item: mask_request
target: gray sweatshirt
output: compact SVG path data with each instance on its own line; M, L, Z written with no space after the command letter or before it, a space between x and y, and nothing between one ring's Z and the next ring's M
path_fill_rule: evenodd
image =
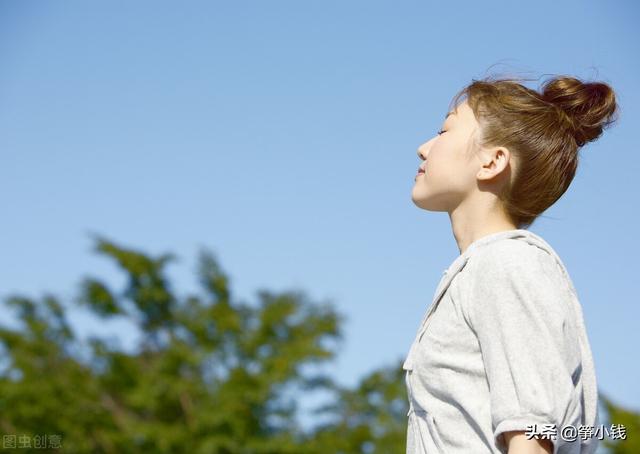
M597 386L593 359L577 294L569 274L555 251L539 236L527 230L517 229L490 234L474 241L445 271L403 365L409 400L406 454L507 453L501 434L506 431L524 430L535 424L538 433L550 429L555 454L593 454L599 441L598 437L582 433L562 434L563 426L599 426Z

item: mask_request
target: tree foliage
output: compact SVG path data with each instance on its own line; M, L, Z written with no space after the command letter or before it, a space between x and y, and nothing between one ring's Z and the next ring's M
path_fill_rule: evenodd
M607 416L608 426L615 425L621 425L625 428L626 438L613 440L610 436L603 438L603 446L612 454L635 454L640 453L640 413L635 412L614 403L611 398L601 392L600 395L600 400L604 405Z
M198 258L197 276L200 292L182 297L173 292L165 268L175 257L169 253L155 258L95 236L95 250L115 262L126 277L126 285L118 292L97 277L83 277L77 297L71 303L88 308L100 320L123 318L133 322L142 336L137 349L130 353L95 335L82 342L68 322L63 304L52 294L35 300L20 296L9 296L4 303L14 311L21 324L19 330L0 326L0 341L4 360L0 366L0 430L5 434L60 434L63 453L218 453L223 454L404 453L406 423L406 396L400 364L371 373L352 390L339 386L329 375L305 372L305 366L322 364L334 358L341 338L341 317L330 304L313 302L301 291L275 293L264 290L257 292L258 304L251 305L233 300L229 279L213 253L203 249ZM299 424L297 397L320 389L332 397L314 412L324 421L305 431Z

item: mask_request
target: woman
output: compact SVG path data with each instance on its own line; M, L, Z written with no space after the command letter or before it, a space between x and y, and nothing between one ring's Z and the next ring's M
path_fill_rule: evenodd
M596 377L580 304L571 278L557 254L540 236L525 229L562 195L573 179L578 163L578 152L583 145L598 138L618 112L613 90L606 83L584 82L572 77L556 77L545 82L539 91L529 89L513 79L475 80L454 97L455 109L448 113L439 134L418 148L421 163L412 192L412 201L422 209L448 212L460 254L446 270L404 363L410 407L408 415L407 453L512 453L593 453L599 439L587 430L599 426Z

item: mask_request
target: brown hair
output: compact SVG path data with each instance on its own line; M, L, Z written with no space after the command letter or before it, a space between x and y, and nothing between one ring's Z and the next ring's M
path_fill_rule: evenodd
M521 84L517 78L488 78L475 80L456 94L452 102L457 108L459 99L465 97L481 128L477 141L480 146L505 146L510 150L516 161L515 171L499 195L507 214L519 228L526 228L542 213L564 194L574 177L578 164L578 150L587 143L596 140L608 126L617 119L618 107L613 89L604 82L584 82L576 78L567 76L558 76L544 82L539 92Z

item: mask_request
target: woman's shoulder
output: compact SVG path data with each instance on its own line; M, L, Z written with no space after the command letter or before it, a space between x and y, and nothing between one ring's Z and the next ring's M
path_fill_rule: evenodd
M473 319L473 312L499 313L532 309L542 310L565 320L570 306L571 293L565 276L554 252L531 242L510 238L494 242L477 249L469 256L464 275L459 282L461 295L465 295L461 303L469 306L467 310Z
M492 242L474 250L468 259L469 270L478 271L485 273L495 271L506 272L516 269L521 271L532 270L532 273L541 269L554 269L556 261L554 256L547 248L543 248L536 244L516 238L507 238L499 241Z

